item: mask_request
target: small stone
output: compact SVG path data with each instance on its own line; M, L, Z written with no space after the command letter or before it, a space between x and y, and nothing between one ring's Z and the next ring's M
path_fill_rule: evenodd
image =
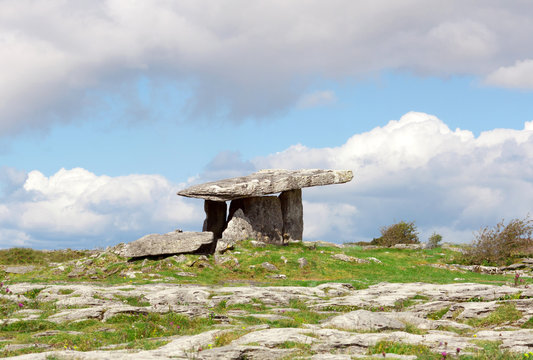
M179 263L183 263L187 261L187 257L185 255L181 254L179 255L175 255L171 257L175 262Z
M298 263L300 268L303 268L307 266L308 264L308 262L306 258L302 257L298 259Z
M280 259L285 263L283 264L287 264L288 261L286 257L285 256L281 256Z
M266 243L262 241L260 241L253 240L249 242L253 247L257 247L261 248L266 246Z
M269 271L278 271L278 270L276 266L268 262L263 262L261 265L263 268Z
M176 275L184 277L196 277L197 275L193 273L187 272L177 272Z
M331 256L333 259L340 260L346 262L355 262L357 258L343 254L335 254Z
M286 279L287 277L286 275L282 274L274 274L273 275L269 275L265 276L268 278L275 279Z

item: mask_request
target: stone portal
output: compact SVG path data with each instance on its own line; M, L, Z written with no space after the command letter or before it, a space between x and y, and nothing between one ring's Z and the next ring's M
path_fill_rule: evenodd
M275 244L282 244L290 240L301 240L303 233L303 221L302 188L316 186L344 183L351 181L353 177L352 171L346 170L322 170L316 169L294 170L286 170L270 169L257 172L248 176L227 179L193 186L179 192L178 195L196 198L200 198L205 200L204 208L206 215L202 231L212 231L216 240L223 238L223 234L239 234L231 236L243 237L245 233L249 233L244 238L249 237ZM234 215L239 209L243 212L236 220L232 222ZM230 242L240 241L244 239L225 239ZM228 215L226 201L230 201ZM279 196L266 196L279 193Z

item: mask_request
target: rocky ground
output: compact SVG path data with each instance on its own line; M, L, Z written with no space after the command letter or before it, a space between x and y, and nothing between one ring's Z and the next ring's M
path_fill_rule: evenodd
M384 352L372 355L380 345L420 347L445 358L458 358L457 354L476 353L486 342L492 342L503 352L508 351L518 354L533 353L533 288L525 286L507 286L460 283L442 285L422 283L380 283L358 291L349 284L327 283L315 287L281 286L260 287L252 286L208 286L173 284L120 285L116 286L78 283L74 284L41 284L19 283L10 286L9 294L2 293L1 297L16 297L19 302L37 301L54 303L56 311L47 316L47 321L58 323L71 323L91 319L97 319L102 325L94 331L106 331L106 323L122 314L145 316L151 313L179 313L188 317L210 319L213 325L207 331L192 335L179 335L162 338L165 344L152 350L126 349L118 345L85 352L68 348L60 351L48 349L49 345L39 339L57 335L57 329L34 334L31 343L23 344L7 343L0 351L10 351L25 347L40 348L42 352L10 357L14 359L288 359L296 358L327 359L346 359L378 357L416 359L417 355L400 355ZM21 308L2 321L4 325L43 317L41 310ZM34 299L25 298L32 290L36 295ZM136 306L124 298L140 300Z

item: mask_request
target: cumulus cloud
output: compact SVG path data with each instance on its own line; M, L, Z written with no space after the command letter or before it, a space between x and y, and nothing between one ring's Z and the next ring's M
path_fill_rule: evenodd
M0 206L0 246L24 246L91 248L97 246L112 245L122 241L131 241L147 233L171 231L179 227L185 229L200 225L203 216L200 205L179 197L175 194L183 185L173 184L161 176L155 175L132 175L116 177L98 176L84 169L77 168L69 170L63 169L49 177L36 170L29 172L22 186L11 195L5 196Z
M233 0L221 3L210 0L175 2L164 0L133 2L125 0L61 1L6 0L0 3L0 135L11 134L29 129L46 128L50 123L79 117L81 111L106 106L107 96L125 103L126 108L142 110L143 106L132 85L139 76L168 84L186 84L192 93L183 111L195 118L219 114L237 120L270 116L297 104L308 91L308 87L315 79L326 78L334 81L347 76L362 76L385 69L398 69L439 76L470 74L482 77L495 71L489 82L498 85L502 82L499 68L521 59L533 59L529 33L533 33L533 7L521 2L479 2L472 0L433 2L418 0L399 2L376 0L371 3L337 0L326 3L316 0L254 2ZM528 63L516 64L515 72L523 72ZM525 86L511 79L504 86Z
M318 219L329 218L321 227L321 232L311 231L307 234L311 237L323 237L334 240L340 236L335 224L327 225L330 218L334 223L339 215L334 204L354 206L354 211L345 211L349 215L342 223L351 230L352 240L369 240L379 235L379 227L403 220L415 220L424 234L428 235L435 230L448 237L447 241L470 242L472 233L482 226L493 225L503 218L523 217L532 212L533 196L533 129L530 122L526 123L523 130L497 129L485 132L476 137L470 131L458 129L452 130L434 115L411 112L401 118L365 133L353 135L344 145L334 148L311 149L299 144L281 152L252 160L258 168L319 168L350 169L355 173L352 183L304 190L304 198L311 209L307 223L313 224Z

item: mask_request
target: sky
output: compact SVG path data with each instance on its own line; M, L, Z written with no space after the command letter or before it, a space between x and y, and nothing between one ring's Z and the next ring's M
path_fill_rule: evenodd
M266 168L313 168L353 170L354 180L347 184L304 189L304 240L323 240L337 243L367 241L380 235L380 228L402 220L415 222L423 242L436 231L449 243L470 243L481 227L491 227L503 219L523 218L533 213L533 21L533 6L529 0L495 1L454 0L292 1L205 0L177 1L88 0L75 2L63 0L1 0L0 5L0 248L27 247L42 249L107 247L152 233L163 233L175 230L201 231L204 216L202 200L177 197L178 190L199 183L243 175Z

